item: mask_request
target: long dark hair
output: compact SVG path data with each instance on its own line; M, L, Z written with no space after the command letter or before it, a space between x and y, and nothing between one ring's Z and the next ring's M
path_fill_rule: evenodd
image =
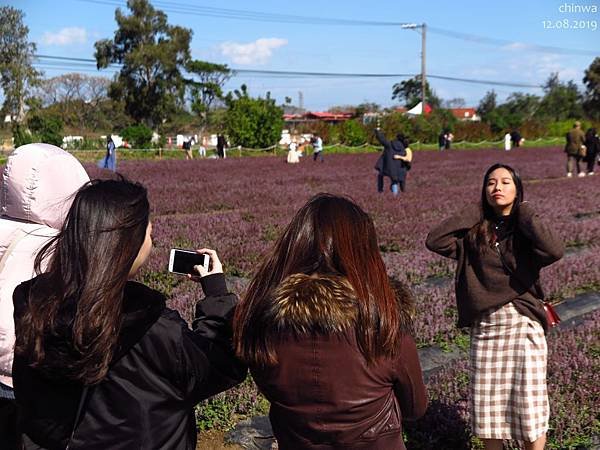
M77 192L62 229L36 256L35 270L40 275L43 262L48 259L48 266L44 273L32 287L26 311L17 322L16 353L25 356L31 365L50 374L56 374L88 384L97 383L105 377L114 352L121 325L123 292L133 263L144 241L149 219L149 205L146 188L139 184L121 180L92 180Z
M485 248L489 248L493 244L495 240L493 228L494 222L497 216L494 210L487 200L486 191L487 186L491 173L500 168L506 169L511 176L516 188L516 195L509 216L510 220L518 216L519 207L524 198L523 186L520 176L516 170L505 164L497 163L488 168L484 176L483 181L481 195L482 218L480 222L471 229L468 234L468 239L473 247L482 252ZM514 225L514 220L509 221Z
M374 224L369 216L356 204L347 198L326 194L318 194L309 200L295 215L280 237L252 280L244 297L237 309L234 321L234 343L238 355L248 363L262 366L275 364L277 360L274 344L278 337L276 330L266 329L266 324L262 322L262 313L267 308L270 294L287 276L298 273L304 274L337 275L345 277L353 288L358 298L356 336L361 351L369 362L378 356L395 354L401 333L399 307L388 278L378 247Z

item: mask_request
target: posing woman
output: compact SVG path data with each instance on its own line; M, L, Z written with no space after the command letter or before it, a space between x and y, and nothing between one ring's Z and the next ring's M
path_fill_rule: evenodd
M561 259L564 249L563 243L556 234L539 216L529 203L523 201L523 187L519 176L510 166L496 163L488 169L484 177L480 203L469 206L431 230L426 241L427 248L444 256L457 260L456 291L459 327L471 327L471 355L472 375L471 384L473 433L484 441L486 449L502 449L502 439L516 439L525 441L526 449L543 449L548 427L549 409L546 385L546 369L547 349L544 331L548 328L542 302L543 294L539 281L539 269Z
M201 249L213 260L210 273L199 266L202 286L207 298L197 304L193 331L189 329L178 313L165 307L165 296L139 283L130 281L148 257L152 246L147 193L143 186L122 180L91 181L77 192L61 231L38 254L35 264L38 273L43 261L48 260L47 270L35 278L19 285L14 292L16 342L13 376L15 395L20 412L20 424L27 447L38 445L48 449L80 448L93 449L196 449L196 439L193 407L199 401L244 380L246 368L233 357L230 320L236 301L235 296L227 293L220 262L214 250Z
M275 435L281 449L404 449L401 420L417 418L425 412L426 395L415 344L408 331L410 319L403 298L397 299L388 279L378 247L373 221L361 208L348 199L327 194L321 194L314 197L297 212L254 277L236 313L234 325L234 342L239 356L249 364L257 385L271 403L270 417Z

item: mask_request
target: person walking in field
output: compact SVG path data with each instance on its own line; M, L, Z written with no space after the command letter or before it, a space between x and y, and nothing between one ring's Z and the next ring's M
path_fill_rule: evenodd
M580 167L580 162L586 155L585 136L581 128L581 123L577 120L574 124L572 129L567 133L565 151L567 154L567 177L572 177L575 169L578 177L585 177L585 172Z
M525 202L521 179L515 170L505 164L493 164L484 175L480 202L467 206L434 227L427 236L426 245L429 250L457 261L455 284L459 327L470 327L471 397L471 417L473 434L484 441L485 450L502 450L504 438L524 441L526 450L542 450L545 444L549 417L549 407L546 379L547 347L545 335L548 325L542 301L544 296L539 280L540 270L563 257L564 244L558 235L530 203Z
M594 167L597 161L598 155L600 152L600 140L598 136L595 128L589 128L586 133L585 137L586 155L583 159L587 165L587 175L589 176L594 175ZM597 162L600 164L600 161Z
M314 135L311 141L313 146L313 161L316 162L318 157L322 163L323 161L324 163L323 150L323 141L321 137L317 135Z

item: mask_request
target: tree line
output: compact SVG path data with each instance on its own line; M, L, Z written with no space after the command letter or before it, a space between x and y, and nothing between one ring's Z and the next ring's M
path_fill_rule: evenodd
M245 86L226 94L222 89L233 73L227 65L192 59L189 51L193 30L169 24L165 13L153 7L149 0L127 0L127 10L115 9L116 30L112 39L101 39L95 43L95 59L98 70L118 68L113 78L72 73L44 79L42 73L34 67L36 44L29 41L22 11L10 6L0 7L0 84L4 98L1 112L11 118L10 129L17 145L36 139L61 144L63 134L97 133L101 129L103 134L113 132L136 135L141 144L147 145L153 130L162 135L180 132L225 132L233 144L248 147L267 147L277 142L281 133L283 108L289 108L292 99L286 99L287 105L277 105L268 93L264 98L250 96ZM451 128L468 139L486 139L496 137L505 130L523 127L532 135L561 132L566 120L587 118L592 121L600 121L600 58L596 58L586 70L584 79L585 91L581 93L574 81L562 82L556 73L549 76L541 96L514 92L500 105L494 91L487 92L476 110L483 120L480 124L461 124L448 112L448 108L466 106L461 98L443 101L426 82L427 101L434 110L433 114L411 120L387 113L385 123L400 128L418 140L434 142L440 127ZM351 144L371 139L369 125L359 120L364 112L382 111L378 105L369 103L352 107L356 120L336 126L322 124L310 125L331 140ZM419 76L393 85L392 97L410 108L420 101L421 80Z

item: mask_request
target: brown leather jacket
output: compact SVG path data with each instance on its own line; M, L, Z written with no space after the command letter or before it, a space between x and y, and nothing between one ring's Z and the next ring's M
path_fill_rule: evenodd
M427 398L415 344L410 334L406 333L395 358L382 358L369 365L359 350L355 335L357 307L355 293L345 278L332 276L313 277L298 274L287 277L273 296L270 316L273 323L266 323L281 330L282 338L277 347L278 364L273 367L251 369L257 385L271 403L270 418L280 449L370 449L404 449L401 420L419 418L426 411ZM308 331L300 338L293 337L291 329ZM307 301L293 302L288 301L296 295L306 296ZM400 305L405 313L408 307L406 299L401 299ZM404 316L407 329L410 319L407 312Z

